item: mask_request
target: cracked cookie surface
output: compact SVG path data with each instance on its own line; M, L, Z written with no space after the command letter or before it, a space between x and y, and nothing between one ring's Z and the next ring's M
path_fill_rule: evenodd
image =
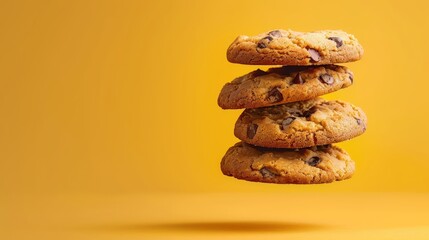
M328 101L321 98L316 98L309 100L261 108L249 109L244 110L238 119L235 125L234 133L236 137L245 142L257 146L275 148L301 148L334 143L344 141L360 135L366 130L367 118L364 112L359 108L349 103L334 100Z
M236 38L234 42L229 47L227 51L227 60L233 63L259 65L318 65L350 62L360 60L363 54L363 49L356 38L352 35L340 30L327 30L311 32L300 32L289 30L275 30L254 36L250 36L242 35Z
M247 144L243 142L239 142L229 149L226 153L221 162L221 170L225 175L249 181L272 183L312 184L321 183L327 183L347 179L351 177L355 169L355 165L353 161L345 151L335 146L329 145L308 148L294 149L274 149L258 147Z
M349 86L353 83L353 73L346 67L334 65L324 65L322 66L305 66L301 67L291 66L285 66L277 68L271 68L267 71L257 70L235 79L231 82L224 85L218 98L218 104L221 108L226 109L255 108L311 99L321 95L336 91Z

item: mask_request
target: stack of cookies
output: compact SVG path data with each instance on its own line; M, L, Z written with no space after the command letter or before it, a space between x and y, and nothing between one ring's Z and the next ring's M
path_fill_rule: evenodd
M345 150L331 144L354 138L366 130L367 119L365 113L359 108L349 103L335 100L331 101L325 100L319 96L351 86L354 78L352 73L347 67L334 65L359 60L363 54L363 49L355 37L343 31L296 32L289 30L275 30L255 36L239 36L227 50L227 59L233 63L256 65L279 65L265 71L259 69L237 78L223 87L218 99L218 105L224 109L245 109L236 122L234 133L241 141L227 151L221 162L221 170L226 175L245 180L270 183L291 183L302 184L327 183L350 178L355 171L355 164Z

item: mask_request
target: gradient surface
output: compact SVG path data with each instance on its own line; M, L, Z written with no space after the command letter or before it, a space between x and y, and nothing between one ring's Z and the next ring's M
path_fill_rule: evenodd
M427 141L429 108L427 70L429 63L427 1L421 1L240 1L18 1L0 1L0 196L7 196L66 194L77 196L81 194L134 194L234 192L270 193L323 192L336 193L359 192L429 192L429 153L426 149ZM220 160L228 148L238 141L233 135L234 122L241 112L221 110L217 105L217 96L224 83L262 66L247 66L228 63L225 56L227 47L240 34L251 35L278 28L306 31L326 29L341 29L355 35L364 47L365 53L362 61L346 64L355 74L354 85L325 97L350 102L362 108L367 114L369 121L367 132L360 137L340 144L356 161L357 171L352 179L334 184L305 186L256 184L224 177L219 170Z

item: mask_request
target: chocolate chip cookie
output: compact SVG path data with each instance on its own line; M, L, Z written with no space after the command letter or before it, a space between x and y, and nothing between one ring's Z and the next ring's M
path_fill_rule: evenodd
M257 147L241 142L239 142L229 149L226 153L221 162L221 169L223 174L237 178L249 181L272 183L314 184L319 183L327 183L346 179L351 177L355 169L355 165L348 154L343 150L335 146L327 145L309 148L293 149L273 149Z
M257 70L243 76L237 78L224 86L218 98L218 104L221 108L226 109L253 108L263 107L298 101L306 100L350 86L353 82L353 73L345 67L334 65L324 65L322 66L307 66L303 67L293 66L285 66L278 68L272 68L267 71Z
M249 144L265 147L278 148L301 148L334 143L350 139L361 134L366 130L367 118L364 112L359 108L345 102L339 101L328 101L321 98L310 99L310 100L291 103L262 108L246 109L240 116L236 122L234 132L236 137Z
M361 59L363 52L362 47L354 36L343 31L337 30L330 30L310 32L300 32L289 30L275 30L254 36L246 36L244 35L237 37L227 50L227 59L233 63L260 65L319 65L351 62Z

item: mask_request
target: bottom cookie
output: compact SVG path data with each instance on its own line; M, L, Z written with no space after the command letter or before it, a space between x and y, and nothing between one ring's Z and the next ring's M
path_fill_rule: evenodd
M229 149L226 153L221 162L221 170L225 175L249 181L284 184L312 184L327 183L347 179L351 177L355 169L355 164L348 154L343 150L336 146L328 145L307 148L295 149L277 149L257 147L243 142L239 142Z

